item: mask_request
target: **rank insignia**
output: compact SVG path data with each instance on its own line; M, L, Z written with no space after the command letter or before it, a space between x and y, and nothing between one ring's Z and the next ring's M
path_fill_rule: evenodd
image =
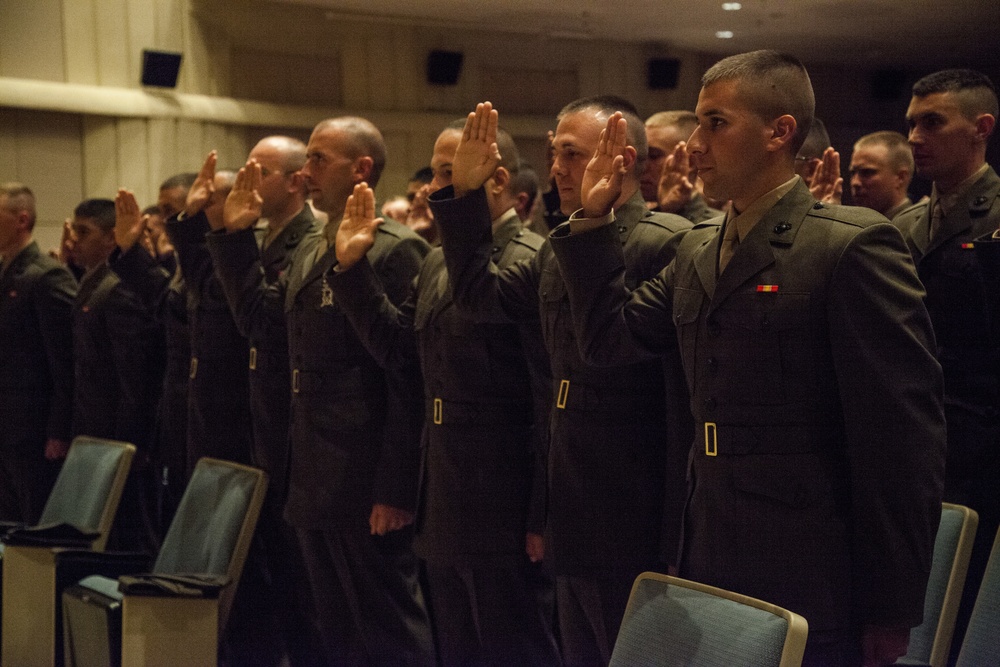
M320 308L334 305L333 295L333 291L328 283L325 275L322 282Z

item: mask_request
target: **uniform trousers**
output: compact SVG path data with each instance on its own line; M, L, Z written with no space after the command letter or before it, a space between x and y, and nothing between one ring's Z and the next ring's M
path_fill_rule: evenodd
M634 580L643 570L639 569L607 570L598 578L562 575L556 575L556 602L562 650L563 663L568 667L604 667L609 663Z
M407 528L381 536L373 536L361 528L334 530L296 530L313 594L318 626L329 665L361 665L436 666L436 658L428 615L419 581L419 562L410 547L413 529Z
M443 565L428 561L426 565L428 591L441 663L445 667L465 667L521 665L561 665L557 647L535 589L532 565L525 556L523 563L499 563L493 560L471 564Z

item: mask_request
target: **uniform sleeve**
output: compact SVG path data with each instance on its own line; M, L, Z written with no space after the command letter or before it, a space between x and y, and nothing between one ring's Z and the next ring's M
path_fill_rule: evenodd
M162 338L146 308L139 302L138 298L117 286L109 295L110 302L106 310L107 323L106 330L113 335L111 346L120 393L116 414L115 438L141 446L148 444L152 428L152 416L160 383L151 375L155 368L154 357L162 348Z
M231 233L220 231L210 233L206 238L206 245L214 271L239 331L244 337L254 340L272 340L282 338L285 334L284 298L287 278L283 277L270 284L266 279L258 246L252 228ZM299 244L292 265L297 263L304 244Z
M841 254L829 284L828 315L833 362L844 418L853 524L855 588L865 624L901 627L919 625L922 619L924 596L941 508L944 473L945 441L941 369L934 356L935 345L931 323L923 303L924 291L900 233L889 224L875 224L859 232Z
M76 282L66 268L59 267L46 272L37 286L34 302L52 383L52 398L47 425L47 437L67 441L71 437L73 382L74 378L72 328L72 309L77 290Z
M136 244L126 252L114 252L109 263L111 268L123 283L158 320L163 321L163 309L171 306L166 303L171 278L140 245Z
M553 232L551 240L569 295L580 353L584 360L596 366L616 366L648 360L669 353L676 348L676 338L672 321L672 263L655 276L630 293L625 283L625 260L621 244L612 225L577 234L569 234L568 225L563 225Z
M477 321L503 323L539 318L538 289L540 272L536 254L533 259L520 261L501 270L492 262L493 242L490 214L484 190L480 189L460 198L454 198L454 189L450 186L432 194L428 201L440 229L449 278L456 304Z
M335 271L329 282L336 300L347 315L355 331L369 353L384 368L397 368L414 362L417 358L416 340L413 326L416 303L416 285L418 278L413 278L406 300L398 307L390 300L367 258L363 258L358 264L344 272Z
M401 365L384 369L387 388L386 418L379 463L373 488L373 502L413 511L416 505L424 399L421 373L415 354L412 359ZM408 296L411 285L429 248L423 240L416 236L402 238L372 264L391 303L398 305Z

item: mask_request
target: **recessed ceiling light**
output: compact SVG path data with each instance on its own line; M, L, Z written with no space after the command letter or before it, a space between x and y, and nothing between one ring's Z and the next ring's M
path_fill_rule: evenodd
M725 30L715 32L715 36L720 39L730 39L734 37L734 33L731 31Z
M722 9L726 11L736 11L741 10L742 6L740 2L723 2L722 5Z

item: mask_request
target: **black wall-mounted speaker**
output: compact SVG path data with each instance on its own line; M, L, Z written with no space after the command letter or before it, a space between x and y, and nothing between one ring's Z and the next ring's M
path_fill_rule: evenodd
M458 81L464 57L462 52L438 50L433 50L428 53L427 64L427 82L436 85L455 85Z
M142 79L142 85L169 88L175 88L182 59L182 53L149 50L143 49Z
M647 84L649 89L654 90L671 90L676 88L678 83L679 71L681 63L679 59L673 58L652 58L648 60L647 71Z

